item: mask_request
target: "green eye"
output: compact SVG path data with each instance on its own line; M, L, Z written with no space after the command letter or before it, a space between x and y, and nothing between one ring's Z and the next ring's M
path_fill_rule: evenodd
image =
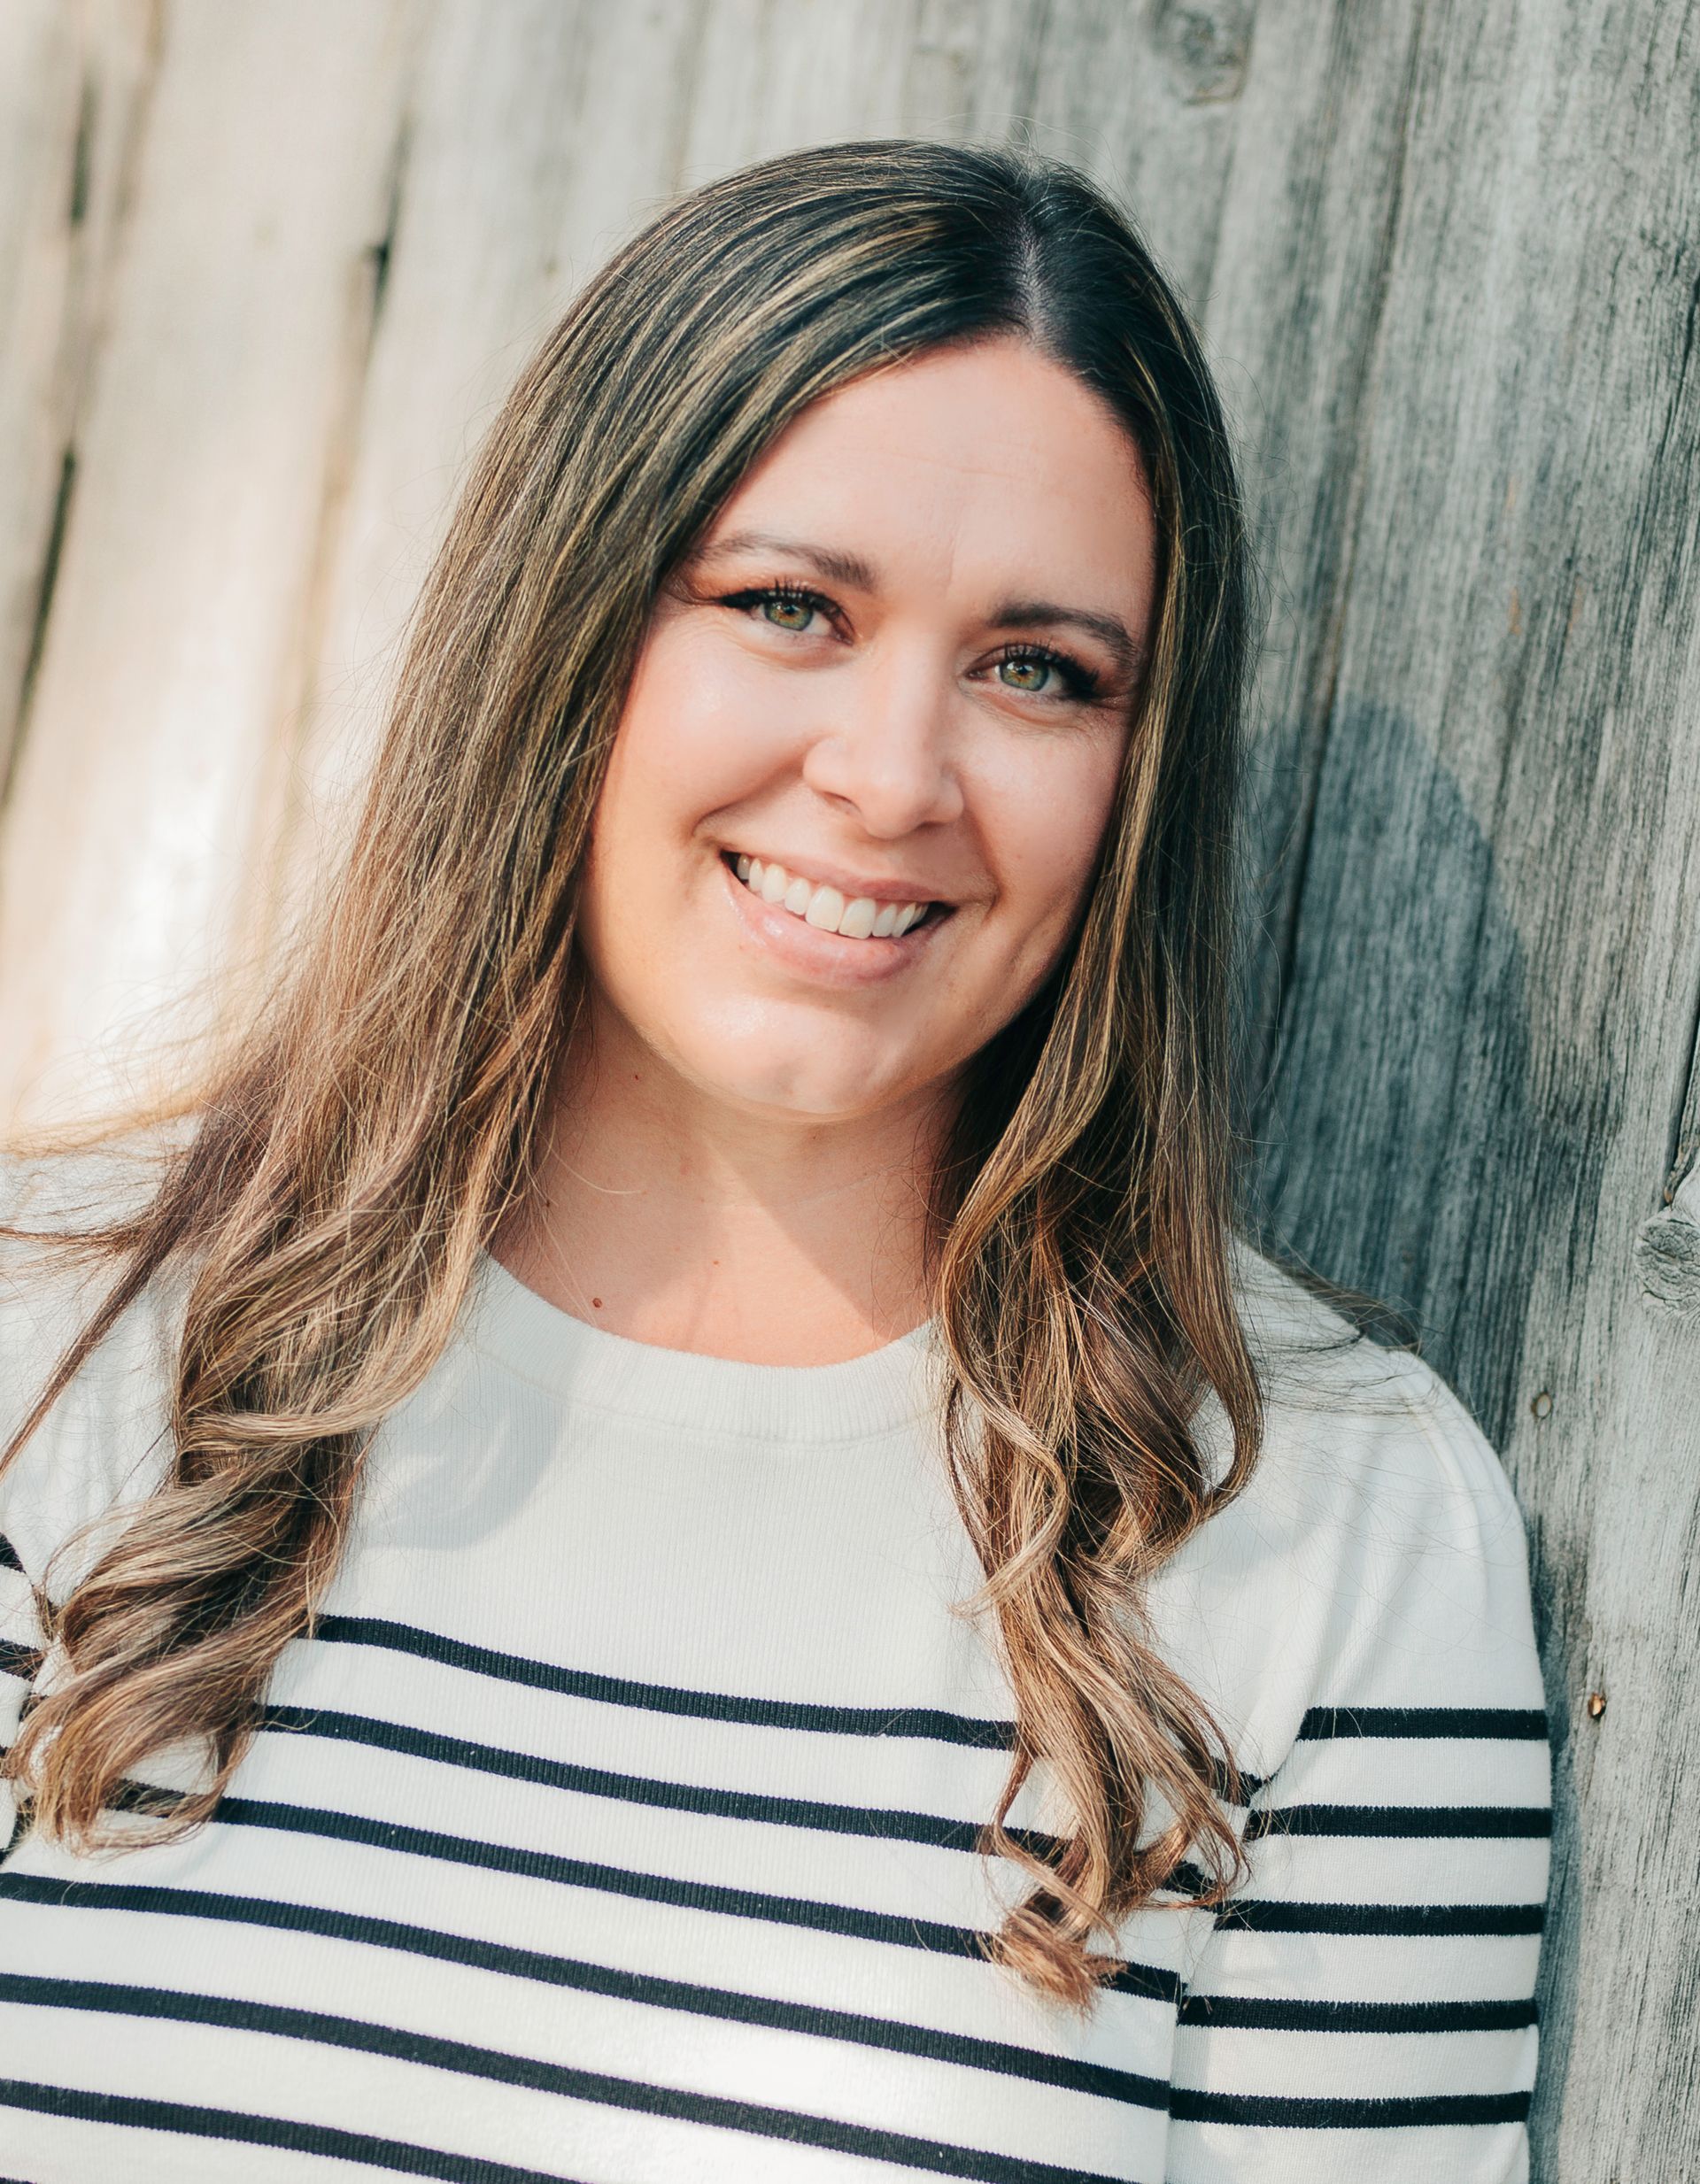
M1061 702L1072 700L1089 702L1096 698L1101 686L1098 675L1069 656L1047 646L1024 645L1004 652L995 664L1003 686L1018 693ZM1004 670L1010 669L1049 676L1049 683L1012 681L1004 676ZM1052 687L1060 682L1062 688Z
M760 610L761 618L769 626L789 634L806 634L815 614L831 613L831 603L822 595L790 583L779 582L740 590L723 597L719 603L747 614L753 609Z
M762 601L764 616L776 626L793 630L803 629L815 610L812 603L804 598L769 593ZM779 620L781 615L799 618L792 620Z

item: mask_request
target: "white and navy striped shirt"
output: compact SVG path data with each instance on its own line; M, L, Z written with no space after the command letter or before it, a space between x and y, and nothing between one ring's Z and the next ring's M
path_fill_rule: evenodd
M1511 2184L1528 2173L1525 2120L1536 2056L1534 1987L1548 1870L1549 1761L1519 1516L1496 1458L1458 1401L1420 1361L1341 1339L1343 1324L1240 1248L1245 1316L1267 1369L1269 1436L1253 1485L1174 1556L1149 1595L1162 1650L1217 1711L1250 1775L1249 1883L1222 1914L1155 1905L1126 1923L1127 1968L1082 2019L985 1962L977 1943L1020 1884L974 1848L1008 1767L1009 1696L982 1631L952 1609L979 1578L940 1469L931 1325L866 1356L820 1368L754 1366L637 1343L563 1315L489 1259L455 1343L372 1445L353 1537L315 1632L281 1656L262 1729L212 1821L185 1842L80 1859L19 1827L0 1867L0 2178L47 2184L359 2184L385 2173L499 2184L863 2184L927 2174L1003 2184ZM126 1315L0 1484L0 1745L32 1685L51 1683L27 1580L84 1516L125 1510L158 1477L172 1315L160 1285ZM96 1282L41 1277L0 1288L4 1428L19 1419ZM188 1751L141 1771L168 1787L196 1779ZM1034 1783L1011 1818L1042 1833L1050 1816ZM1226 1424L1209 1408L1200 1430L1225 1460ZM0 1847L15 1817L0 1785Z

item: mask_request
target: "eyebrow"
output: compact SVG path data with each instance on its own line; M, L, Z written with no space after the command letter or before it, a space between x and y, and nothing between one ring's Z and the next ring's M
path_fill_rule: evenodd
M1021 628L1050 625L1074 626L1096 637L1109 648L1122 673L1133 677L1147 663L1148 652L1118 616L1042 599L1006 600L989 619L999 627ZM745 529L704 544L691 558L692 563L715 556L756 552L784 555L803 561L831 581L869 591L878 590L877 575L872 565L862 556L756 529Z

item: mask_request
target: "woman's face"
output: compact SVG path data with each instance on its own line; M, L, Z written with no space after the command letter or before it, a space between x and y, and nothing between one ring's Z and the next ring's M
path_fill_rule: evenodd
M1156 532L1137 451L1110 410L1067 371L1007 336L970 349L937 351L849 384L799 415L738 483L693 557L656 598L596 810L578 925L600 1043L607 1023L698 1092L746 1111L843 1119L944 1093L966 1061L1022 1009L1058 958L1079 915L1121 766L1155 594ZM908 905L930 906L901 931Z

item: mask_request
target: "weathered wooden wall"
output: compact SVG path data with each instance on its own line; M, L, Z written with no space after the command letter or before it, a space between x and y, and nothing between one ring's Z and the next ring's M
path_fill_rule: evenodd
M1506 1458L1531 1519L1558 1755L1556 1891L1545 1962L1537 2174L1569 2184L1668 2184L1700 2175L1694 2007L1700 1916L1684 1789L1700 1757L1700 1690L1688 1668L1700 1539L1700 1174L1676 1191L1700 1141L1700 623L1696 594L1700 363L1700 6L1696 0L10 0L0 15L0 1100L61 1106L133 1037L124 1020L274 931L358 777L398 619L436 538L460 465L530 344L598 259L682 186L788 144L857 135L1025 137L1116 185L1199 313L1240 427L1274 591L1259 730L1261 928L1253 1063L1270 1220L1317 1266L1406 1304Z

